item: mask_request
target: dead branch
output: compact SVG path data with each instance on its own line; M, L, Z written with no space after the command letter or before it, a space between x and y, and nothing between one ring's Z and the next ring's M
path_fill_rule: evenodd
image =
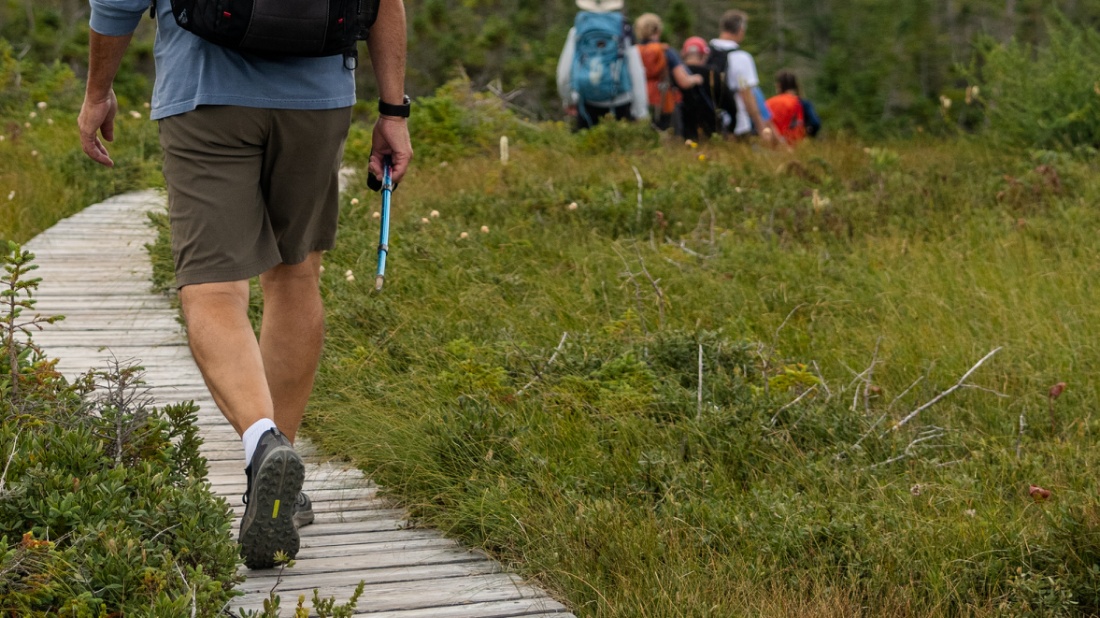
M815 373L819 380L821 385L824 389L826 393L827 401L832 399L832 393L827 384L824 378L817 361L813 360L811 363L814 368Z
M1019 418L1019 427L1015 450L1017 459L1021 458L1022 448L1022 442L1026 429L1026 408L1021 410Z
M901 454L879 463L870 466L866 468L868 470L887 465L913 457L917 447L927 442L945 436L947 431L939 427L931 427L924 431L910 442Z
M711 255L705 255L695 251L687 247L684 241L676 242L669 238L666 238L666 244L676 247L680 249L687 254L693 257L708 259L714 257Z
M703 364L703 348L702 344L699 344L698 349L698 377L697 400L697 420L701 418L702 414L703 382L704 367Z
M814 385L799 395L798 397L779 408L771 419L769 425L774 427L781 413L785 410L795 405L817 389L817 385Z
M543 367L541 371L537 371L530 381L515 393L516 396L522 395L525 391L541 379L543 374L554 362L557 356L563 348L569 333L567 331L563 333L558 345Z
M631 167L636 178L637 184L637 199L636 222L636 226L640 229L642 220L643 206L643 199L642 195L643 187L643 179L637 167L632 165Z
M895 403L903 397L913 389L919 383L924 380L925 376L921 376L916 380L893 400L891 402L887 409L891 409Z
M620 258L624 265L625 270L622 276L627 277L634 286L635 290L635 299L638 312L639 321L644 335L648 336L648 328L645 322L644 305L642 299L641 287L637 279L625 257L614 245L612 248Z
M665 318L665 295L659 285L659 279L655 279L648 271L645 264L644 259L636 245L635 250L639 260L641 271L647 278L654 290L658 301L659 323L659 327L663 327Z
M893 426L886 433L896 431L905 425L918 415L923 411L931 407L955 391L964 386L966 379L970 377L982 364L1002 349L1002 347L997 347L991 351L974 365L961 377L957 383L910 413ZM882 437L886 436L885 432Z
M16 434L13 440L12 450L7 460L3 471L0 475L0 494L5 493L6 480L9 469L17 449L18 440L20 439L22 428Z
M800 303L791 310L783 321L775 331L773 337L773 347L778 339L779 334L782 329L796 312L807 305L807 303Z

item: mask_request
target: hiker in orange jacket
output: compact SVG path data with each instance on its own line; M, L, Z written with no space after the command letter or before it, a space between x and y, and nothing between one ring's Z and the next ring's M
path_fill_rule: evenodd
M663 25L661 18L654 13L644 13L636 19L634 25L634 33L638 41L638 48L645 68L648 99L654 124L658 129L663 130L672 126L677 106L681 99L680 91L689 89L702 83L702 77L689 73L677 53L666 44L660 41Z
M771 113L777 130L789 145L793 145L808 136L816 137L821 128L821 122L812 103L808 100L802 97L796 76L788 71L780 71L776 78L777 95L767 100L766 105Z

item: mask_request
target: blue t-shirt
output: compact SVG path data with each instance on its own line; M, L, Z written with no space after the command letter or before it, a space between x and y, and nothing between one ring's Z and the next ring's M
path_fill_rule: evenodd
M206 41L180 28L173 17L169 0L158 0L157 5L157 34L154 46L156 77L151 105L151 119L159 119L190 111L201 105L225 105L277 109L331 109L352 106L355 101L354 71L344 68L342 55L317 58L270 58L240 53ZM149 0L91 0L90 29L103 35L120 36L133 33L149 6Z

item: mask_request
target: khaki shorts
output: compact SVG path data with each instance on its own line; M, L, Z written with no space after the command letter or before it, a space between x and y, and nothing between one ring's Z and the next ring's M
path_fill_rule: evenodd
M310 252L328 250L334 246L338 214L338 176L351 116L350 108L327 110L279 110L224 106L201 106L193 111L159 120L160 140L164 153L164 175L167 183L172 246L178 287L201 283L247 280L279 264L296 264L304 261Z

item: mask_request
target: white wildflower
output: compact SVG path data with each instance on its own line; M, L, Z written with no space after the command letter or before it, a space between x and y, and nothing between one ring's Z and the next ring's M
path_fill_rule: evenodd
M466 232L462 232L459 236L460 239L467 239L469 236L470 235Z
M17 193L13 190L9 192L8 197L7 196L8 201L12 201Z
M137 119L138 119L142 118L142 114L139 112L135 110L131 110L129 113L132 118Z
M438 210L432 210L430 213L430 217L435 218L439 218L440 214Z
M489 233L489 231L490 231L488 226L483 225L480 229L481 233Z
M48 103L45 101L39 101L36 105L36 107L40 110L44 110L48 107Z
M350 200L350 204L353 206L354 206L359 204L359 199L357 198L353 198Z
M379 219L381 215L380 216L380 212L376 211L375 210L372 214L372 218L377 219Z
M37 112L33 111L32 110L29 114L29 118L33 119L37 117Z
M426 224L430 222L431 221L427 218L426 217L422 217L420 221L422 224Z
M567 207L568 210L573 211L577 210L579 205L575 202L571 202Z

